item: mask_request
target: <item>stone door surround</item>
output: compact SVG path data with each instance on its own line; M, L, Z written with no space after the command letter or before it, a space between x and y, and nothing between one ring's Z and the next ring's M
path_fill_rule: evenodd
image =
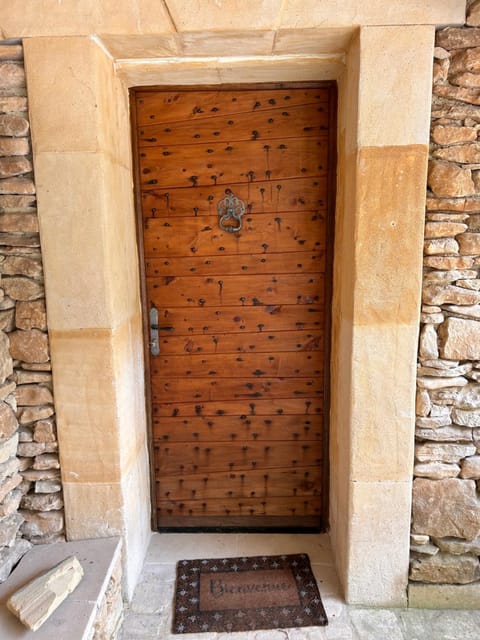
M54 25L41 34L27 18L16 34L26 36L24 42L45 279L68 539L122 535L125 541L126 592L131 594L143 560L150 533L148 461L144 396L142 330L132 181L128 88L134 86L336 79L339 88L337 209L333 299L330 517L332 546L348 603L394 607L406 603L414 432L415 359L417 346L434 25L463 21L464 3L449 2L441 7L404 12L408 25L383 26L363 15L363 26L347 24L341 28L318 28L314 35L292 28L292 39L273 55L243 42L242 54L232 56L231 38L217 32L212 41L220 54L150 56L151 36L123 37L91 36L84 26L76 34Z

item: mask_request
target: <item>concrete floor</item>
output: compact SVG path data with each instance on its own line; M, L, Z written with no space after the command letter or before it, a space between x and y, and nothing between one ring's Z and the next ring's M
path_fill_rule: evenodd
M409 609L365 609L348 606L344 603L335 571L328 536L299 534L153 534L143 570L132 601L125 613L125 619L119 640L192 640L196 638L200 640L480 640L480 611L444 611ZM249 555L301 553L308 553L329 621L328 627L307 627L294 629L257 631L234 633L171 634L172 608L176 562L182 559L228 557Z

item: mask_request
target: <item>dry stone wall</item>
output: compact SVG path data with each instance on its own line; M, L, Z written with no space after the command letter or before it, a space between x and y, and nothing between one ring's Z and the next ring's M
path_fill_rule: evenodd
M22 47L20 43L0 42L0 341L0 582L6 579L15 564L33 543L41 543L63 539L64 521L52 387L52 378L48 344L43 276L29 133L29 124Z
M414 466L411 580L425 583L454 584L480 583L480 249L480 0L469 4L466 27L445 29L437 33L434 67L431 144L425 232L423 301L419 347L416 413L416 458Z

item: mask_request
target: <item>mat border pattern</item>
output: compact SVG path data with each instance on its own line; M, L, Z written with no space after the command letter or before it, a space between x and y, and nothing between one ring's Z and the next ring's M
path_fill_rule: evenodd
M173 634L246 631L268 629L279 629L312 626L322 626L329 624L307 554L289 554L285 555L223 558L191 560L182 560L177 563L176 581L174 599L174 613L172 628ZM259 610L249 609L209 611L200 611L200 587L199 572L206 573L241 571L267 570L268 569L291 569L297 582L303 581L303 588L298 590L300 606L265 607Z

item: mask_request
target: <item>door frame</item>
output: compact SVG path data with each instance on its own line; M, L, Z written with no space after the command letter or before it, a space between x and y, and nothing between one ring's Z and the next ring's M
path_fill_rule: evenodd
M143 217L141 204L140 173L138 150L136 94L142 92L166 92L177 91L181 92L284 89L319 88L329 89L329 127L328 148L326 221L324 315L325 346L324 351L324 399L322 451L322 495L319 527L314 529L297 527L280 527L276 528L250 527L244 529L235 526L223 529L223 533L243 531L250 532L321 532L328 531L330 476L329 440L330 424L330 383L333 283L334 242L337 181L337 136L338 90L337 82L333 80L320 81L240 83L210 85L168 85L138 86L129 88L129 104L135 214L142 314L142 323L144 346L144 378L149 466L151 514L151 524L153 531L186 531L181 527L170 527L164 530L158 526L157 509L157 491L154 454L150 359L150 337L149 314L147 302L143 225ZM198 528L192 527L187 531L209 531L204 527Z

